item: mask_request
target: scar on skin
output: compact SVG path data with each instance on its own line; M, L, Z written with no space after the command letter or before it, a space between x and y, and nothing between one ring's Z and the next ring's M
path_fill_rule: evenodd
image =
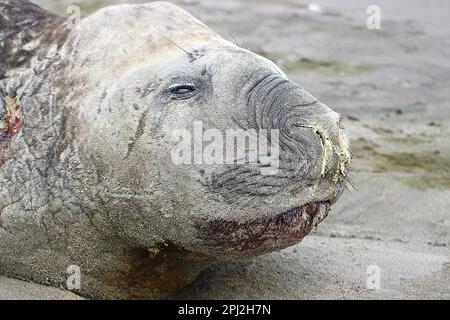
M18 133L23 126L22 121L22 111L18 99L8 96L4 98L6 103L7 111L4 116L0 120L0 165L2 165L4 161L4 153L8 148L12 138Z

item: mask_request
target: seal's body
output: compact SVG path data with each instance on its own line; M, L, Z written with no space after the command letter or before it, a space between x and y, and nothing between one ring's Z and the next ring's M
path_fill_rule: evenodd
M279 249L297 243L326 216L332 203L338 198L345 184L350 155L347 139L339 116L285 76L271 61L229 43L186 12L172 4L161 2L139 5L119 5L106 8L78 21L61 18L45 11L27 1L0 0L0 224L0 274L57 286L67 286L68 272L79 270L81 278L77 292L89 297L126 298L159 297L173 292L190 281L212 261L252 256ZM199 122L205 130L212 128L218 132L230 130L276 130L279 134L279 164L275 174L261 174L268 163L243 164L238 161L230 162L180 164L173 160L174 129L190 128Z

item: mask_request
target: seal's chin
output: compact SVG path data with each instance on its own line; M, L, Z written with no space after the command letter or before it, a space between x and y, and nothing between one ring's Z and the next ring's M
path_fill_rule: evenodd
M327 216L330 210L330 201L323 202L315 202L291 209L273 217L244 222L232 220L217 220L211 221L201 227L202 238L209 242L213 241L215 247L218 247L220 251L231 253L259 254L276 250L298 243L305 236Z

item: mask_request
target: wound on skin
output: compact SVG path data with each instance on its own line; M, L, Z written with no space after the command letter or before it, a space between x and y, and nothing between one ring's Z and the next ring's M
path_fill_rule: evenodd
M19 132L22 127L22 112L18 100L10 96L6 96L5 99L7 111L0 120L0 165L4 164L5 157L5 153L8 148L13 137Z
M213 220L199 226L201 238L205 240L210 241L213 246L219 246L227 251L234 251L245 252L255 250L267 244L274 246L280 240L301 239L308 234L320 221L324 219L330 210L330 206L329 202L317 202L308 204L298 208L293 209L268 219L261 219L254 221L245 222L219 220Z

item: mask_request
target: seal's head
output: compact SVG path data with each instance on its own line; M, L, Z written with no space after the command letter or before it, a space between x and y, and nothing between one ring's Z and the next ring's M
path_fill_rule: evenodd
M169 3L152 3L143 5L121 5L103 9L74 26L68 46L77 52L66 68L74 92L65 98L65 103L75 110L67 120L66 127L76 127L74 139L83 164L98 173L92 200L118 227L118 233L141 247L169 241L189 250L220 258L259 254L295 244L326 216L344 188L350 157L348 140L339 115L287 78L271 61L226 41L183 10Z

